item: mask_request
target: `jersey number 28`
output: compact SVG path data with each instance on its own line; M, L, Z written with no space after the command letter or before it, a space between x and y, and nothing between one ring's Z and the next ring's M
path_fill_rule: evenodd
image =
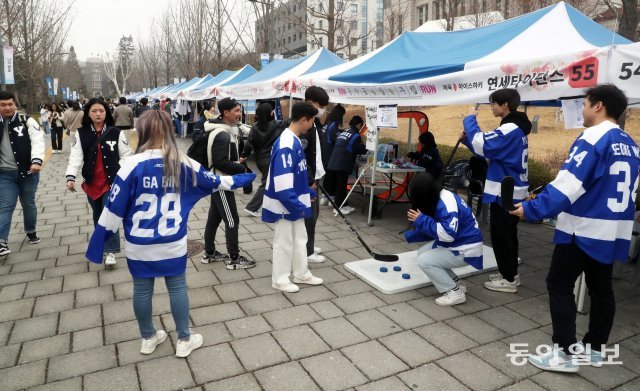
M172 235L178 232L182 218L180 214L181 209L180 202L180 195L176 193L168 193L160 197L160 207L158 210L158 196L154 194L144 193L139 196L135 201L135 205L139 206L147 203L149 207L145 210L141 210L134 213L132 217L133 225L130 235L140 237L155 237L154 229L150 228L141 228L139 223L143 220L149 220L153 219L160 213L157 231L160 236L167 236ZM173 225L169 228L169 221L173 221Z

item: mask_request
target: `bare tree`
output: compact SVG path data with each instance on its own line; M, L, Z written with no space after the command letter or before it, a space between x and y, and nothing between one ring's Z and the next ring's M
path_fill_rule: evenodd
M119 42L117 50L115 54L106 53L103 59L105 72L107 76L114 86L118 96L122 96L126 94L127 88L127 82L133 70L134 52L135 48L132 36L122 36Z
M604 0L607 7L613 15L615 15L618 20L618 34L619 34L633 41L637 41L639 37L638 34L638 29L640 21L640 0Z
M56 0L51 1L37 0L3 0L0 4L0 35L6 39L6 44L14 46L14 68L16 84L13 88L18 99L35 104L46 92L43 88L45 75L54 73L54 65L61 65L62 59L64 42L68 33L69 25L67 21L72 4L66 5Z

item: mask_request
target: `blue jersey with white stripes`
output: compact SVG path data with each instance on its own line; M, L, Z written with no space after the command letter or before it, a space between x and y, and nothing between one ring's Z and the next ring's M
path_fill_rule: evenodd
M197 201L217 190L232 190L252 182L255 177L253 173L230 176L216 176L195 161L184 156L182 167L180 193L174 190L172 184L168 184L166 193L163 185L163 158L160 150L150 150L128 157L121 167L112 186L109 197L88 246L86 257L93 262L101 264L105 242L123 223L125 242L125 253L131 274L135 277L153 277L178 275L185 271L187 256L187 224L189 213Z
M316 196L314 191L309 187L306 161L304 152L300 140L288 127L273 145L270 161L269 172L266 184L262 207L262 221L269 223L273 223L283 218L290 221L295 221L302 218L312 217L311 198Z
M466 263L479 270L483 268L483 244L482 235L471 209L459 196L445 189L440 192L440 199L437 204L434 218L422 213L414 223L414 229L405 233L406 242L415 242L435 240L433 247L446 247L456 255L462 254Z
M514 122L509 122L509 117L496 129L490 132L482 132L479 126L475 115L469 115L463 121L466 137L462 142L475 154L489 160L483 196L483 203L500 202L501 182L506 175L514 178L514 202L519 202L527 198L529 185L528 178L528 139L524 130ZM514 112L509 116L515 116Z
M626 260L628 255L635 211L635 201L638 184L640 164L640 149L632 139L613 122L606 121L585 130L572 145L569 155L555 179L533 200L523 203L526 220L535 221L558 215L555 232L554 243L564 244L571 243L574 238L577 245L590 256L601 263L610 264L615 260Z

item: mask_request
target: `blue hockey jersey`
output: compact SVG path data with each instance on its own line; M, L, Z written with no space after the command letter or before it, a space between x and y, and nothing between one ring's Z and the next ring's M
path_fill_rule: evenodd
M123 221L125 241L125 253L130 272L135 277L153 277L178 275L185 271L187 256L187 223L189 214L193 206L202 198L218 190L229 190L244 186L252 182L256 175L252 173L229 176L216 176L191 158L182 164L180 193L174 192L170 183L165 194L163 183L163 162L161 150L150 150L129 157L121 167L111 189L110 195L89 243L86 256L91 262L102 263L105 242L119 227ZM194 187L194 173L196 182Z
M475 154L489 160L487 174L484 188L483 203L500 202L501 182L505 176L513 176L515 183L513 201L518 203L527 197L529 184L528 179L528 140L527 136L532 125L523 113L516 112L508 115L502 121L500 127L490 132L482 132L479 126L475 115L468 115L463 122L466 137L462 142Z
M263 201L262 221L269 223L273 223L283 218L292 221L312 216L311 199L315 196L315 192L309 187L306 161L304 152L300 140L288 127L274 144L271 155L269 171Z
M433 248L442 247L447 248L457 255L462 254L466 263L479 270L483 269L483 242L482 235L471 209L459 196L443 188L440 194L440 199L437 204L434 218L422 213L414 223L415 229L405 232L405 237L408 243L434 240Z
M557 176L535 199L523 203L526 220L535 221L558 215L553 243L570 244L575 236L576 245L600 263L610 264L615 260L626 260L628 255L635 211L635 201L638 184L640 164L640 149L632 139L615 124L606 120L598 125L586 129L577 139L572 146L569 154Z

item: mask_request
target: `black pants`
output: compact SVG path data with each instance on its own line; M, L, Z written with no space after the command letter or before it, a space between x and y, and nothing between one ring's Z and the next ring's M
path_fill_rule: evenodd
M343 171L334 171L335 181L335 200L336 204L340 207L344 201L346 197L347 193L347 186L349 174Z
M253 212L257 212L261 208L263 200L264 192L268 176L269 168L269 162L268 160L265 162L257 162L258 168L262 175L261 182L254 195L247 205L246 204L246 209Z
M498 270L507 281L513 282L515 277L518 273L518 248L519 244L518 240L517 231L518 217L511 215L497 203L490 203L490 235L493 249L497 262Z
M234 192L228 191L219 191L212 194L211 199L211 204L205 229L205 251L211 255L215 250L215 236L220 222L224 220L225 226L226 247L229 255L233 258L239 256L238 238L239 220Z
M329 170L327 168L325 175L323 179L323 187L330 196L335 196L336 186L336 184L335 171Z
M550 312L552 318L553 334L552 341L568 352L568 347L576 342L576 305L573 291L577 278L584 272L589 295L591 300L588 331L581 340L586 344L590 344L593 350L601 351L601 345L606 344L612 328L615 311L615 300L612 285L612 275L613 265L600 263L592 258L578 247L575 242L570 244L557 244L554 250L548 275L546 280L549 297Z
M319 213L319 194L317 194L315 198L311 203L311 208L313 214L311 218L305 219L305 225L307 233L308 238L307 243L307 256L311 256L314 252L315 234L315 228ZM321 192L318 187L316 193Z
M63 132L63 128L58 126L52 125L51 130L51 140L52 150L62 150Z

